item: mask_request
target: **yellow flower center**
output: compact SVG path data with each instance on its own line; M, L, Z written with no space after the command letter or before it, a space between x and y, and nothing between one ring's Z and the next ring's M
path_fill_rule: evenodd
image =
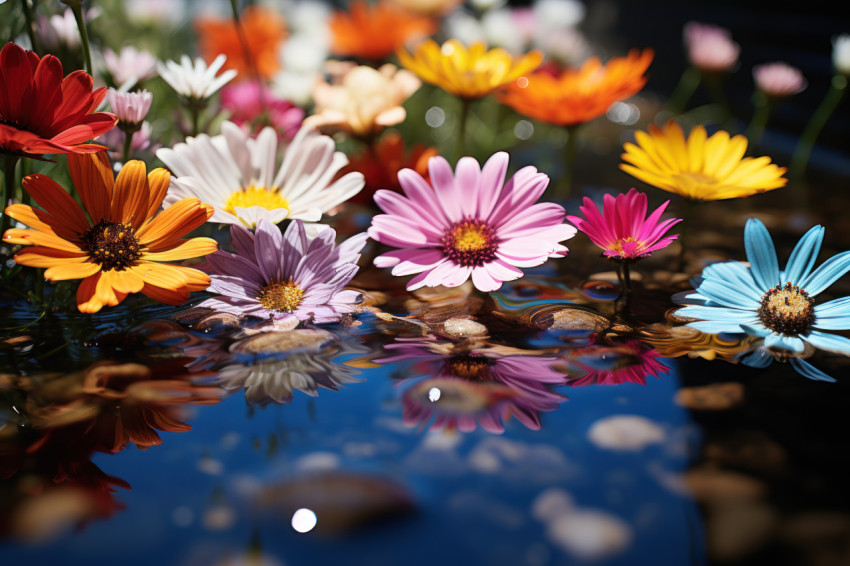
M455 224L447 230L443 237L443 249L448 257L463 266L480 266L494 258L498 243L491 229L483 222L479 220L464 220Z
M142 248L135 234L135 230L129 222L122 224L102 220L81 235L80 248L87 252L91 261L100 265L103 270L113 270L122 271L137 264L138 260L142 254Z
M262 289L258 298L263 307L267 309L291 313L297 309L303 299L304 291L297 283L290 279L289 281L281 282L274 282L267 285Z
M805 332L815 321L814 308L814 299L809 296L807 292L788 282L784 287L779 285L769 290L763 295L758 313L759 319L768 329L784 335L795 336Z
M247 208L255 206L259 206L268 210L272 210L284 208L288 210L291 207L287 200L280 196L279 192L275 189L269 189L263 186L258 187L252 185L232 193L225 204L224 210L229 213L236 215L236 208Z

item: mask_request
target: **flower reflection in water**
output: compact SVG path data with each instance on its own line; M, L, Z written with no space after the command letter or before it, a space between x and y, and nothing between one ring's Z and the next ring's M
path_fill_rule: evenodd
M360 372L340 361L369 351L360 345L344 341L336 334L321 329L297 329L286 332L275 332L259 334L234 343L230 348L237 358L249 358L246 362L231 364L221 368L214 382L230 393L243 389L246 401L250 404L263 406L271 403L286 404L293 400L293 391L298 390L312 397L317 396L319 387L335 391L342 385L359 382L355 375Z
M628 339L623 341L613 342L602 341L575 353L579 356L574 361L577 366L588 371L585 375L569 382L570 386L581 386L597 384L602 385L615 385L625 383L645 384L647 377L651 375L657 377L670 371L659 359L661 356L658 351L647 346L638 340Z
M479 425L490 433L504 433L503 423L514 417L531 430L541 429L540 413L555 410L567 397L550 390L553 385L565 383L565 375L551 367L557 358L519 354L524 351L487 344L481 341L447 342L430 336L425 338L409 339L398 338L396 342L385 347L395 355L374 360L379 363L413 362L410 371L427 376L406 389L402 396L405 425L425 427L432 419L431 428L437 430L459 430L470 433Z
M130 489L129 483L105 473L90 460L96 452L116 453L132 442L142 449L162 443L157 431L183 432L192 428L182 420L181 406L217 403L221 394L217 388L193 385L182 368L157 367L155 371L146 366L132 363L99 362L83 370L67 374L52 373L21 377L9 374L0 376L0 401L8 416L0 430L0 537L9 534L24 540L40 540L54 536L71 526L82 527L89 520L106 518L124 506L113 498L116 487Z

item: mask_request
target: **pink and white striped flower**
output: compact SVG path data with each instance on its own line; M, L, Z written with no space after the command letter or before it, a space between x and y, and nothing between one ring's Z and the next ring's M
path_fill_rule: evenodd
M430 184L412 169L402 169L398 175L404 195L388 190L377 190L374 200L385 213L375 216L368 231L370 237L386 245L400 249L378 256L374 261L377 267L392 267L392 274L398 276L415 275L406 286L408 290L443 285L449 287L460 285L470 278L477 289L487 292L499 289L504 281L511 281L524 276L521 267L539 266L550 257L561 257L567 254L567 248L558 243L575 235L577 229L563 222L565 210L555 203L536 203L548 185L549 177L532 166L521 168L506 184L505 180L509 158L508 153L500 152L490 157L483 167L472 157L461 157L454 172L444 158L437 156L428 161Z
M646 194L632 188L626 195L620 194L615 197L610 194L605 194L603 200L603 210L600 212L596 204L586 196L580 209L585 218L570 215L566 219L588 236L594 244L603 249L603 255L611 259L623 261L637 260L669 245L678 235L665 235L668 230L683 219L669 219L659 223L660 218L670 201L666 201L647 217L647 209L648 203Z

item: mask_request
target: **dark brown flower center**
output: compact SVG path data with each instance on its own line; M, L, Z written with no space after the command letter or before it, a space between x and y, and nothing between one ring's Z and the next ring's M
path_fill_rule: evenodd
M496 250L498 246L498 241L492 229L484 221L477 220L463 220L452 225L445 233L442 238L444 254L461 266L480 266L494 259Z
M134 229L130 223L118 223L102 220L82 235L81 249L85 250L92 261L99 264L103 270L114 270L121 271L129 267L136 265L142 253L142 249Z
M769 329L777 333L791 336L795 336L804 332L812 326L815 320L814 307L814 299L810 297L806 291L788 282L784 287L780 285L770 289L763 295L758 313L760 321Z
M444 371L449 374L458 377L470 380L481 381L485 381L490 379L490 369L491 361L486 357L474 355L464 355L451 358L445 362Z
M299 285L292 280L281 282L274 282L267 285L260 292L258 299L264 308L274 310L291 313L297 309L303 299L304 291Z

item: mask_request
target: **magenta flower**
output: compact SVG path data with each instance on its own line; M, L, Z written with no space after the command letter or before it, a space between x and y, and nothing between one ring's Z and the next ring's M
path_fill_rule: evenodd
M487 292L499 289L503 282L520 278L524 274L519 268L541 265L547 258L565 256L568 249L558 243L575 235L577 229L563 222L565 210L555 203L536 203L548 184L548 177L531 166L523 167L505 184L505 179L509 158L507 153L499 152L490 157L482 169L472 157L461 158L454 173L446 160L439 156L430 158L428 165L431 185L412 169L401 169L398 176L404 195L382 189L375 193L375 201L385 213L375 216L368 231L370 237L389 246L401 249L378 256L374 261L376 267L392 267L392 274L398 276L418 274L409 281L406 289L414 290L424 286L458 286L470 278L477 289Z
M581 368L587 370L586 374L581 377L567 382L571 386L602 385L616 385L626 383L634 383L644 385L648 376L660 377L660 375L669 373L669 368L658 360L661 356L657 350L649 348L637 340L627 340L623 342L608 345L592 346L589 350L586 363L580 361L587 356L579 356L577 363ZM598 367L599 361L604 361L606 367Z
M308 240L303 223L299 220L292 221L283 235L276 225L265 219L261 219L255 234L238 224L231 225L231 236L235 254L219 251L206 257L208 264L204 269L210 276L211 284L208 291L221 295L202 302L199 306L237 315L246 315L281 322L294 317L301 321L320 323L338 322L342 314L353 312L356 304L363 300L359 292L343 289L358 271L357 262L367 239L366 234L357 234L335 247L336 232L329 228L324 230L313 240Z
M579 208L585 218L568 215L567 219L583 232L598 246L604 250L603 255L611 259L623 261L635 260L648 256L654 251L668 246L678 235L664 235L667 231L682 219L670 219L658 222L670 200L665 202L647 217L647 196L633 188L627 194L614 196L605 193L602 213L588 196L584 198L584 205Z
M255 81L246 81L224 87L221 92L221 108L229 113L229 120L247 129L256 134L266 125L272 126L281 138L291 141L299 129L304 118L304 110L284 99L278 98L268 87Z

